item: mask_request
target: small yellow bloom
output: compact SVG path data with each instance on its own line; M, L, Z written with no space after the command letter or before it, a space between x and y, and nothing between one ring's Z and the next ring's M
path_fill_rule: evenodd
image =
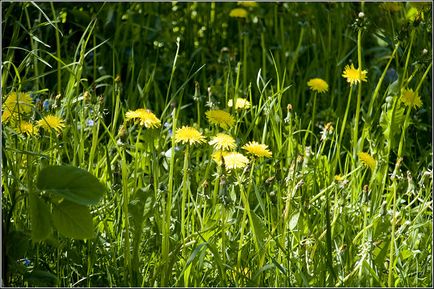
M2 113L2 122L4 123L8 121L11 117L12 115L10 111L5 106L5 108Z
M183 126L183 127L177 129L175 133L175 142L177 143L181 142L185 144L187 143L191 145L198 143L198 144L201 143L205 142L205 137L196 129L192 127L187 126Z
M384 3L380 4L380 7L385 10L391 12L398 12L401 8L401 3L399 2L382 2Z
M376 165L376 160L369 154L365 152L360 152L359 151L358 156L360 160L365 166L369 167L372 171L375 169Z
M239 1L237 4L244 7L256 7L258 6L257 2L253 1Z
M248 13L245 9L241 8L235 8L231 10L229 14L230 17L245 18L247 17Z
M27 134L28 136L32 135L36 135L38 133L36 128L32 123L25 121L21 121L18 126L16 130L20 133Z
M230 170L234 169L243 168L247 165L249 161L247 157L246 157L240 153L236 152L235 152L216 151L212 156L214 161L219 165L223 163L226 169Z
M417 92L415 92L411 89L403 89L400 100L404 103L404 105L411 107L420 108L423 104Z
M221 165L223 160L223 157L227 155L228 154L230 153L226 151L222 151L220 150L218 151L213 152L212 157L213 160L219 165Z
M344 179L340 174L339 175L335 175L335 180L339 182L343 181Z
M355 69L354 65L352 63L351 66L347 65L345 67L342 76L348 80L346 81L352 85L360 83L362 81L367 81L367 70Z
M315 91L319 93L323 93L328 91L328 83L322 79L318 78L313 78L307 82L307 84L312 91Z
M154 113L147 109L141 108L134 111L128 111L125 116L126 121L131 120L129 119L139 120L141 126L145 126L147 128L157 128L161 126L161 121L156 117Z
M233 116L226 112L222 110L210 110L205 113L207 118L210 123L218 125L223 129L227 129L231 127L235 124L235 120Z
M248 151L249 153L254 155L258 157L265 157L269 158L272 156L272 152L268 150L268 146L264 144L259 144L259 143L255 141L251 141L242 147L244 149Z
M246 109L250 108L251 104L250 103L247 99L241 98L237 98L235 105L235 109ZM228 102L228 107L232 107L233 105L233 99L230 99Z
M12 114L17 113L21 114L26 113L30 113L32 110L32 100L29 93L15 92L10 92L3 104L5 108L4 110L8 109L12 116Z
M44 130L51 131L51 129L53 129L58 133L60 133L65 126L64 123L64 121L60 118L56 116L52 115L48 115L37 121L37 125L38 127L42 127Z
M412 7L407 11L406 16L406 17L410 22L414 22L418 17L421 17L422 13L420 13L418 9L414 7Z
M233 149L237 146L236 145L234 138L229 135L222 133L218 133L217 135L213 137L211 141L208 143L211 145L217 150L224 150Z

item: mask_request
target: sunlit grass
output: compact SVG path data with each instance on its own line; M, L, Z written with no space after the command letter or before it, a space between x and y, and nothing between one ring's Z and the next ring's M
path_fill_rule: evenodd
M123 3L28 3L2 3L3 28L2 35L2 148L3 286L161 286L361 287L432 286L432 169L431 116L432 104L431 5L408 3ZM35 186L37 174L48 165L70 165L87 170L108 188L102 200L91 208L96 238L82 240L69 238L56 230L37 233L31 215L64 202L61 198L53 200Z

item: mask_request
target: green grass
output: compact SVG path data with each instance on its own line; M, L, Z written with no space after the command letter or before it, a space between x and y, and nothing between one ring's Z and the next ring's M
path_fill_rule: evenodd
M2 286L123 286L154 287L170 286L359 287L432 287L432 105L431 4L398 3L396 12L376 3L260 3L255 7L243 7L248 13L246 18L229 17L231 9L239 7L236 3L13 3L2 3L2 114L12 92L28 93L32 98L31 111L22 106L14 115L16 121L2 119ZM100 202L90 207L95 233L95 238L80 240L63 235L46 219L46 227L38 226L34 216L47 216L61 201L38 189L38 173L48 165L69 165L87 170L108 188ZM207 142L218 132L225 132L236 140L236 150L250 158L246 168L227 170L212 159L213 148ZM64 119L65 126L60 133L39 129L38 135L25 135L16 125L21 119L34 124L49 113ZM126 111L147 107L161 120L161 127L150 129L125 119ZM175 142L175 131L185 125L197 128L208 139L204 144L188 145ZM225 130L209 122L204 113L213 108L227 110L235 119L235 125ZM367 81L351 86L342 76L345 66L350 63L367 71ZM273 156L253 159L241 146L253 140L267 145ZM311 92L306 82L317 77L326 81L330 87L326 93ZM422 106L406 106L401 96L410 88L421 98ZM245 97L253 106L245 110L227 107L228 100ZM360 151L367 153L377 162L371 169L359 159Z

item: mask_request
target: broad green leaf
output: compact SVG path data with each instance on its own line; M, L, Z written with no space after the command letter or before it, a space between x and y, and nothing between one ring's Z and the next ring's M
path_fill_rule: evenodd
M82 169L70 166L49 166L42 169L39 174L37 180L37 185L38 189L47 191L55 194L77 204L84 205L95 205L101 198L106 189L99 181L98 179L88 172Z
M68 201L63 201L61 204L53 206L53 223L56 229L65 236L77 239L89 239L94 237L94 228L91 214L89 209L87 206L79 205L75 203Z
M31 193L29 197L30 215L31 222L32 226L31 237L32 235L32 240L36 242L46 240L51 233L52 229L50 218L50 210L47 204L36 195Z

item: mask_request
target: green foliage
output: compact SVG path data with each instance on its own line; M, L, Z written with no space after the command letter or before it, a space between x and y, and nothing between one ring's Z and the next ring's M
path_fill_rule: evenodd
M59 204L53 206L53 211L52 218L53 224L58 231L68 237L79 239L88 239L93 238L95 233L91 215L88 207L64 200Z
M269 3L131 2L114 3L2 2L2 187L3 285L24 287L41 286L74 287L248 287L432 287L432 118L432 76L431 5L408 3L312 3L290 2ZM209 141L218 133L226 133L236 140L234 150L249 159L244 167L231 170L216 162ZM196 128L207 139L203 144L188 145L175 142L176 130L184 125ZM210 123L204 112L219 108L232 114L235 126L224 129ZM351 86L342 75L346 64L367 70L367 80ZM162 125L149 129L130 113L140 108L153 112ZM30 110L8 116L10 103L16 93L26 93ZM257 157L242 147L252 140L267 145L272 157ZM421 97L422 107L407 107L401 100L402 89L413 89ZM328 91L316 93L306 83L316 77L328 83ZM47 130L38 121L51 114L62 120ZM250 102L249 109L228 106L240 97ZM244 9L240 18L230 16L235 8Z
M95 177L85 170L79 168L68 166L47 166L41 170L38 176L36 185L39 190L46 191L54 194L61 198L63 198L79 205L92 205L97 204L102 197L106 189Z
M44 201L34 194L29 195L30 218L32 225L32 240L36 242L44 240L48 238L52 230L50 208Z

